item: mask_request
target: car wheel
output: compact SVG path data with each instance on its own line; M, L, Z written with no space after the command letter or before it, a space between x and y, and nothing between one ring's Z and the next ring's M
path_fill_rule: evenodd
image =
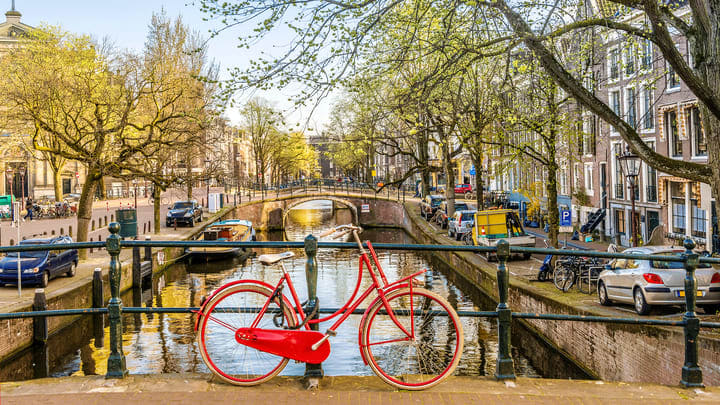
M531 253L523 253L523 259L525 260L529 260L531 257Z
M461 234L457 233L455 233L455 239L456 241L460 241L462 239Z
M190 227L194 227L195 222L194 219L195 218L191 218L188 223Z
M720 305L716 304L710 304L706 305L700 305L700 306L707 315L715 315L720 309Z
M448 227L448 230L447 234L449 238L453 238L454 236L451 230Z
M603 282L599 282L598 285L598 300L600 304L604 306L608 306L611 305L611 301L608 297L606 288Z
M49 274L46 270L45 272L43 272L41 279L39 283L40 287L42 287L44 288L48 286L49 280Z
M464 196L466 200L468 200L472 199L472 193L470 192L466 192Z
M77 268L77 262L72 262L70 268L66 273L66 274L68 277L72 277L76 274Z
M647 303L641 288L636 288L633 293L634 303L635 308L636 312L640 315L647 315L650 311L650 307Z

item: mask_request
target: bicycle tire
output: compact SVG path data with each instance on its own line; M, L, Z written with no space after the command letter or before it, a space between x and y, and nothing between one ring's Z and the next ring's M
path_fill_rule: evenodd
M419 390L429 388L439 383L454 372L463 351L464 339L462 324L456 312L444 298L424 288L412 288L412 294L410 288L403 288L387 293L386 299L393 310L409 310L412 297L414 316L400 314L396 316L406 330L410 330L411 321L418 336L411 340L403 340L407 335L398 328L388 315L382 313L385 308L381 300L376 300L367 310L360 327L360 344L362 353L368 364L376 375L391 386L408 390Z
M222 380L234 385L251 386L265 382L279 374L287 364L289 359L267 353L239 344L235 338L235 331L222 325L217 321L221 321L236 328L250 326L256 315L253 311L232 310L236 308L261 308L272 294L272 290L264 286L253 284L240 284L221 291L206 304L198 329L196 338L201 356L205 364L212 373ZM257 327L267 329L278 329L273 320L274 315L280 312L280 299L276 298L269 306ZM290 328L296 325L292 308L283 296L285 320Z
M573 277L573 273L571 268L565 264L560 264L554 269L553 280L555 287L560 290L566 292L567 279Z

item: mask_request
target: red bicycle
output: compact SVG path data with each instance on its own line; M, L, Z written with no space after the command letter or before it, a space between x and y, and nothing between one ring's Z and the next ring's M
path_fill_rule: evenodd
M419 390L434 386L453 373L459 361L463 348L463 329L457 313L443 297L422 287L424 282L415 278L427 270L419 271L394 282L388 282L370 242L366 242L370 257L358 235L361 229L352 225L342 225L324 232L321 237L338 232L336 239L351 232L361 252L357 282L354 292L342 308L327 317L312 320L314 312L305 313L292 282L281 261L294 256L292 252L263 255L258 260L264 265L280 263L283 275L275 286L258 280L238 280L221 286L201 306L195 327L199 349L204 362L213 373L228 383L245 386L260 384L279 374L290 359L317 364L325 360L330 354L329 336L336 336L336 330L374 291L377 295L365 311L359 326L359 345L362 358L380 378L389 384L402 389ZM310 330L310 324L324 322L340 316L324 333ZM372 284L360 295L363 268L367 269ZM291 300L282 292L286 287L289 291ZM370 256L376 268L371 265Z

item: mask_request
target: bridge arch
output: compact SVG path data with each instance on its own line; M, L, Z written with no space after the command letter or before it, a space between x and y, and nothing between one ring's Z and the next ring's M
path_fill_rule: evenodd
M286 205L283 211L282 222L282 226L284 230L285 228L286 220L289 212L291 209L303 203L311 201L328 200L339 203L343 205L348 207L351 211L353 219L353 224L359 224L358 210L356 205L350 201L346 199L341 198L334 196L327 195L327 196L320 195L316 196L305 197L295 200L291 202Z

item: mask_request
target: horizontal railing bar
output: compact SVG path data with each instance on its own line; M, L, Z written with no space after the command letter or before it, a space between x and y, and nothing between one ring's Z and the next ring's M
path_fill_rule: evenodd
M103 314L108 313L108 309L104 307L100 308L91 308L73 309L55 310L35 311L31 311L7 313L0 313L0 320L5 319L30 318L40 317L59 316L85 315L94 314Z
M297 249L304 248L304 242L281 241L251 242L201 241L163 241L141 240L125 240L120 243L123 248L138 247L234 247L257 248L288 248ZM677 256L616 253L594 251L520 247L511 247L510 253L521 253L550 254L560 256L576 256L660 261L667 262L684 262L683 257ZM457 245L430 245L378 243L372 245L378 250L436 251L496 252L496 247ZM0 253L48 250L48 245L31 245L0 246ZM99 241L97 242L78 242L62 244L62 249L80 249L105 247L105 242ZM345 242L318 242L318 248L356 249L358 244ZM699 262L704 263L713 263L720 264L720 258L700 257ZM57 249L61 246L56 245L52 247Z
M628 318L621 318L580 315L554 314L524 313L513 312L511 317L523 319L535 319L586 322L595 322L627 324L667 326L685 326L686 322L682 320L675 321L670 320ZM78 309L35 311L0 314L0 319L28 318L35 317L104 314L108 312L107 308L85 308ZM128 313L190 313L199 311L200 307L124 307L121 312ZM495 311L456 311L459 317L479 317L496 318L499 314ZM224 309L228 311L259 312L261 307L247 307L237 308L232 307ZM700 322L700 327L716 329L720 327L720 323L714 322ZM338 311L338 308L320 308L317 313L326 314L332 314ZM360 308L353 311L352 315L362 315L367 310ZM431 312L423 312L423 314L444 315L445 311L433 311ZM400 315L408 315L408 310L399 310L395 312ZM385 314L382 310L379 314Z

